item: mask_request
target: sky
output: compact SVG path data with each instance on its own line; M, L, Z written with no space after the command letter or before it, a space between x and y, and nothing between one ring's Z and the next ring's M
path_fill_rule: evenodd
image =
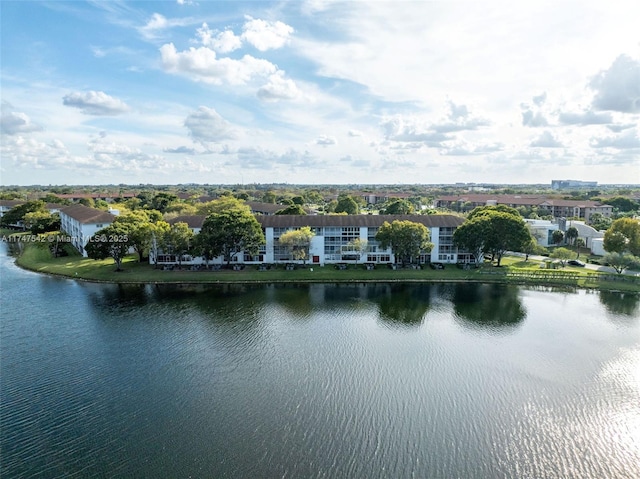
M552 179L572 179L609 184L640 184L640 2L609 0L501 2L487 1L232 1L0 1L1 185L148 184L237 184L266 183L313 184L432 184L469 183L550 184Z

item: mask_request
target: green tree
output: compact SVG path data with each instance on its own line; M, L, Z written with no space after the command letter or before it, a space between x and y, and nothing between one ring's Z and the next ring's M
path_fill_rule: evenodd
M614 207L617 211L624 212L635 211L640 209L640 202L635 201L629 198L619 196L606 200L606 203Z
M576 238L575 242L575 246L577 255L576 259L577 259L581 256L580 255L581 248L584 248L586 244L584 239L580 238Z
M388 202L380 213L382 214L395 215L406 215L415 213L415 209L413 205L408 201L403 199L393 199Z
M454 233L454 243L469 250L472 254L477 255L479 245L482 244L482 251L490 254L497 259L497 265L500 266L502 256L507 250L520 251L531 239L531 234L524 221L514 208L490 207L478 207L470 213L469 217Z
M282 209L279 210L274 214L279 215L306 215L306 213L302 206L298 204L293 204L295 205L290 205Z
M611 225L613 221L609 218L605 217L602 213L595 213L589 216L589 224L595 229L599 231L607 230Z
M245 202L234 197L225 195L215 200L198 205L196 209L196 214L207 216L213 213L218 213L233 209L240 209L249 213L251 213L251 209Z
M0 220L0 224L4 226L15 225L23 221L26 214L34 212L46 212L45 203L39 199L34 201L29 201L19 205L12 207L9 211L4 214Z
M554 249L550 254L550 258L561 260L560 261L564 268L566 261L570 260L575 258L576 253L569 249L564 247L560 247Z
M618 274L622 274L625 270L631 268L640 266L640 258L637 257L627 252L623 253L617 252L611 252L603 255L603 261L613 268Z
M149 248L149 254L153 259L153 263L156 268L160 249L165 247L165 240L171 228L168 222L161 220L149 224L150 229L152 230L151 235L151 242Z
M640 220L629 218L621 218L614 221L609 229L605 232L603 244L605 251L621 253L627 251L636 256L640 256Z
M404 264L409 263L423 252L430 252L433 247L433 243L430 243L430 237L429 230L422 224L409 221L404 221L396 220L391 223L385 221L378 231L375 238L381 245L383 249L391 248L397 263L399 259Z
M145 256L149 254L154 239L160 231L167 228L158 229L155 226L158 221L162 221L162 217L160 213L154 210L137 210L117 217L114 222L125 226L128 230L131 247L135 250L139 257L139 262L142 262Z
M517 209L504 205L490 205L488 206L482 206L474 208L468 215L467 219L471 220L477 216L479 216L495 212L507 213L517 217L521 217L521 216Z
M560 230L554 230L552 234L552 239L553 243L557 245L561 244L564 239L564 233Z
M189 227L187 223L183 222L177 222L170 226L170 229L163 235L163 246L178 257L178 263L181 267L182 254L183 255L189 251L194 235L193 231Z
M78 203L83 205L84 206L92 208L95 208L95 202L93 198L89 197L84 197L86 198L80 198L78 201Z
M529 256L534 254L541 255L548 253L546 249L538 244L535 238L532 238L524 244L522 248L522 252L525 253L525 261L528 261Z
M357 202L350 196L344 196L339 198L334 210L335 213L345 213L351 215L358 214L360 210Z
M454 230L453 241L458 248L467 250L474 256L477 265L482 261L486 240L490 227L490 223L485 217L481 216L467 221Z
M566 230L565 235L567 241L569 245L575 245L575 240L578 238L579 234L577 227L571 226Z
M303 260L304 265L310 254L310 247L312 239L315 235L308 226L306 226L299 229L287 231L280 236L279 241L280 244L288 248L293 259L298 260Z
M223 256L228 266L238 253L257 254L261 245L265 243L264 234L260 225L253 214L245 208L232 208L224 211L211 213L205 220L202 228L199 234L204 235L203 241L207 242L214 257Z
M122 261L128 252L130 245L127 226L123 224L114 223L109 226L100 230L92 237L85 247L88 257L95 260L102 260L110 257L113 258L116 265L116 271L122 271L121 267Z
M324 198L321 193L317 190L312 190L305 192L304 196L306 204L316 204L316 205L324 203Z
M161 192L155 195L151 200L149 207L159 211L164 212L168 206L174 203L179 201L178 197L174 194Z
M25 227L29 229L32 234L39 234L52 231L56 231L60 229L60 217L58 213L53 214L48 211L39 210L39 211L30 212L25 214L23 219Z
M268 191L263 194L262 198L262 202L266 203L275 204L277 196L276 195L273 191Z
M355 238L349 242L346 246L346 251L354 253L357 257L356 262L357 267L358 262L362 255L368 252L369 248L368 244L368 240L359 238Z

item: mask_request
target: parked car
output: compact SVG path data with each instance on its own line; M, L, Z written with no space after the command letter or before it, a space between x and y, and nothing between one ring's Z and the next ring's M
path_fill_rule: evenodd
M580 267L584 267L585 265L586 264L578 260L569 260L567 263L568 265Z

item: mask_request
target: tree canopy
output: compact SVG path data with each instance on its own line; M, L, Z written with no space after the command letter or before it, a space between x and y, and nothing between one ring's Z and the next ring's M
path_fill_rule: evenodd
M564 268L566 261L576 258L576 253L568 248L560 247L555 249L550 253L549 257L554 259L558 259L561 263Z
M399 199L395 198L390 200L386 204L382 211L380 212L381 214L398 215L402 215L413 214L415 211L414 205L408 201L403 199Z
M85 247L88 257L96 260L105 259L109 257L113 258L116 265L116 271L121 271L121 267L122 261L128 252L130 245L128 228L123 223L114 223L100 230L92 237Z
M275 212L276 215L306 215L306 212L302 206L298 204L294 204L286 207Z
M34 201L28 201L22 204L14 206L1 217L0 224L5 225L10 225L17 224L21 221L23 221L26 214L34 212L46 212L45 203L39 199Z
M343 196L339 198L334 210L335 213L358 214L360 210L357 202L350 196Z
M605 233L603 243L605 251L612 252L622 253L626 251L636 256L640 256L640 221L632 218L621 218L614 221L609 229Z
M212 257L223 256L228 265L237 254L244 251L249 254L257 254L261 245L266 242L260 225L254 216L248 209L240 208L231 208L223 211L211 213L205 220L200 233L203 237L200 241L207 245Z
M610 266L613 267L618 274L622 274L626 269L638 266L640 266L640 259L637 257L627 252L623 253L615 252L611 252L604 255L603 260L606 263Z
M280 236L279 241L280 244L288 248L293 259L306 261L309 258L311 241L315 234L308 225L299 229L287 231Z
M375 239L380 242L382 248L386 249L390 247L395 257L396 262L409 263L423 252L430 252L433 246L430 242L430 233L426 226L422 224L409 221L396 220L390 223L385 221L378 231L376 235Z
M194 237L194 233L185 222L176 222L163 234L162 242L165 248L173 254L177 255L179 264L181 264L181 257L190 249Z
M519 251L527 246L532 237L530 232L521 216L513 208L499 207L481 207L473 210L466 221L455 230L453 238L454 244L469 251L476 257L478 263L482 253L490 253L496 258L499 267L503 253L509 250Z
M161 213L155 210L147 210L139 209L117 217L113 223L122 224L127 228L131 247L138 253L139 261L142 262L145 255L148 255L152 247L154 240L166 233L169 229L169 224L163 221Z

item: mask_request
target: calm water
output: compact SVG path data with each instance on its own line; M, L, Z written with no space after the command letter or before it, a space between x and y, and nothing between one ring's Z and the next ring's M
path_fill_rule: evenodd
M334 285L195 288L96 285L45 277L20 270L1 253L1 392L0 475L4 478L29 477L380 478L639 478L640 472L640 295L479 285Z

